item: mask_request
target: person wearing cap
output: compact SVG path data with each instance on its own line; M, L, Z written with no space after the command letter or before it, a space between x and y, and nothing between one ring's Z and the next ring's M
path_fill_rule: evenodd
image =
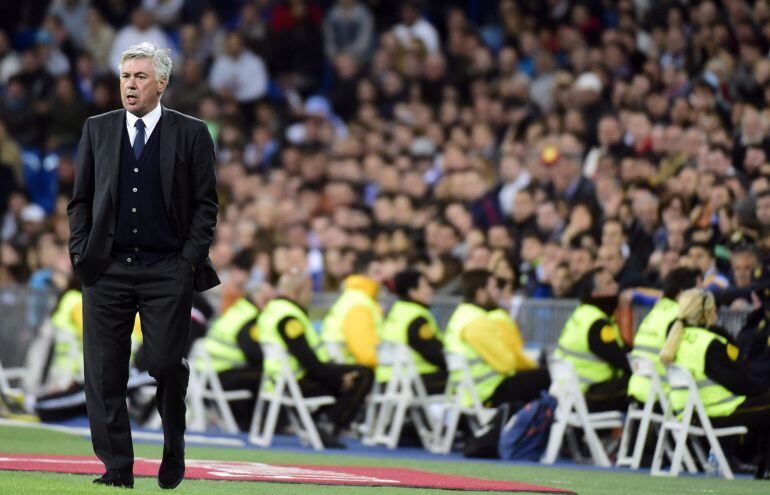
M690 289L681 293L677 301L679 307L676 319L660 353L661 362L677 364L689 370L698 385L699 396L714 427L744 426L748 428L748 436L753 438L760 458L755 474L757 478L770 479L770 390L752 371L743 357L739 348L717 327L717 308L714 297L710 292L697 289ZM676 412L682 410L688 402L688 391L673 389L670 394L671 405ZM748 437L745 444L750 445Z
M478 397L486 407L496 407L506 403L517 409L538 397L542 390L547 390L550 385L549 372L544 369L529 369L529 357L525 363L515 349L516 345L515 338L495 314L499 308L498 303L500 292L498 281L488 270L477 269L464 272L461 278L463 301L454 311L448 322L444 341L447 352L464 356L468 363ZM465 406L471 405L471 396L464 396L463 401ZM461 370L454 370L451 374L460 376Z
M262 350L258 342L258 331L256 323L259 312L258 302L262 291L255 291L253 295L247 294L241 296L216 319L204 337L204 346L209 356L213 371L217 373L224 390L249 390L252 394L252 398L231 402L232 413L241 431L248 431L254 407L258 396L263 364ZM246 285L253 262L253 255L244 250L233 258L230 276L231 281L242 289ZM202 369L203 362L193 363L198 369Z
M631 371L627 359L628 350L621 340L619 330L613 315L618 303L618 285L609 271L598 267L588 273L578 282L580 303L566 323L557 344L554 356L571 362L576 371L589 409L593 411L614 410L625 410L627 403L627 385Z
M665 370L660 362L659 353L666 339L667 334L677 317L679 307L676 301L681 292L696 287L700 280L700 274L696 269L682 267L674 270L666 276L663 282L663 293L661 297L642 321L634 337L631 355L649 359L656 365L658 372L661 376L665 376ZM645 403L649 394L650 384L650 379L633 373L629 380L628 389L628 395L640 403ZM664 381L664 387L668 386Z
M312 297L312 283L310 277L293 267L280 278L277 286L278 297L268 302L259 315L257 322L259 343L279 345L288 352L290 365L304 396L333 395L336 399L335 404L321 410L318 419L319 433L325 446L331 448L346 448L337 438L340 432L349 426L365 399L373 384L374 374L372 370L364 366L353 364L336 364L328 362L328 355L306 312ZM267 354L264 360L264 375L273 380L281 371L281 362Z
M377 364L376 350L383 321L383 311L377 299L380 287L376 272L377 263L370 260L362 259L357 262L356 273L344 279L342 293L330 309L323 321L321 336L322 341L331 348L332 360L347 364L359 364L374 369Z
M438 394L444 391L448 375L443 350L443 335L429 307L433 294L433 289L427 278L417 270L409 269L397 273L394 281L395 292L399 299L392 305L383 325L380 336L381 346L391 343L408 345L411 349L416 368L422 379L428 394ZM387 383L392 371L390 366L378 364L376 371L376 382Z

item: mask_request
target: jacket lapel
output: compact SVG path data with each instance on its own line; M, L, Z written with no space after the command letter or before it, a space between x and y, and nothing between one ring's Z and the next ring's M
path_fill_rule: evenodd
M115 113L115 117L110 126L108 137L110 138L106 156L110 157L102 162L107 164L110 168L107 175L109 182L110 193L113 211L117 211L117 204L118 193L117 189L119 180L119 171L122 140L125 133L125 109Z
M177 137L177 126L176 117L173 112L168 111L165 107L162 107L162 116L160 122L161 137L160 150L160 176L164 202L167 212L171 212L170 206L175 164L175 153Z

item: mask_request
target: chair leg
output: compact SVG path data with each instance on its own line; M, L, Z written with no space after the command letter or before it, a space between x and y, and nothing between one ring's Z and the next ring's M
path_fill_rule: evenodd
M669 447L667 438L668 430L664 421L659 431L653 458L650 474L654 476L658 476L666 474L661 469L663 459L664 451L668 451ZM673 459L673 455L669 454L669 457Z
M687 442L689 431L689 427L692 417L692 408L688 407L685 412L675 435L676 440L674 454L671 463L670 474L675 477L678 476L681 469L682 460L687 446Z
M436 431L436 439L434 443L437 453L441 453L445 454L450 452L452 447L453 442L458 426L461 414L460 398L456 397L447 410L446 421L445 428L438 428ZM444 429L442 437L442 429Z
M648 401L643 409L638 431L631 462L631 469L635 470L639 469L642 459L646 443L653 410L654 403L652 401Z
M210 375L207 380L210 384L215 398L215 403L221 419L223 420L225 432L232 434L236 434L240 431L235 420L228 402L225 397L221 383L213 371L209 371Z
M544 454L540 462L544 464L553 464L557 457L562 444L567 425L569 415L572 408L571 401L568 400L557 406L556 421L552 424L546 449ZM558 409L563 409L560 413Z
M637 419L636 412L638 408L635 403L631 403L628 408L626 415L617 458L616 462L616 466L623 466L632 464L633 460L633 456L628 456L628 453L632 428L635 421Z

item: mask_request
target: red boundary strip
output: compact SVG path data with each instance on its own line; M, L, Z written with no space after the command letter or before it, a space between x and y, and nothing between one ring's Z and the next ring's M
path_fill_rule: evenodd
M415 488L540 493L573 494L568 490L516 482L491 480L434 473L404 468L339 466L278 465L250 462L187 460L185 477L189 479L226 480L357 486L393 486ZM0 470L34 471L79 474L100 474L105 471L101 461L93 457L23 454L0 454ZM151 459L135 459L134 474L138 476L156 476L160 461Z

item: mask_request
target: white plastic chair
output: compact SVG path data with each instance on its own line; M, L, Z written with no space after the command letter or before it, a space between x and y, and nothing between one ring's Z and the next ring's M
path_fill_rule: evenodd
M471 421L471 429L477 431L487 425L495 415L497 409L484 407L478 395L467 358L460 354L445 351L445 355L449 376L444 401L444 408L443 421L439 421L434 427L434 437L431 450L435 453L449 453L462 415L468 416ZM470 406L463 406L463 400L466 394L470 396L472 401Z
M23 391L22 389L11 386L11 382L23 379L25 374L25 368L4 368L0 361L0 392L6 395L17 397L23 395Z
M377 351L379 365L391 366L391 376L387 383L380 385L372 396L367 413L368 422L366 428L367 434L363 442L369 445L380 444L392 449L396 448L407 412L415 425L422 443L427 450L431 450L434 439L434 424L430 409L431 404L439 404L443 401L444 395L432 397L428 395L416 366L409 346L390 343L379 344Z
M578 376L571 362L565 359L551 358L549 362L549 370L552 382L549 393L557 399L558 403L555 413L555 420L551 427L546 451L541 459L541 463L548 464L553 464L557 457L563 441L567 427L580 428L584 430L584 438L595 464L601 467L611 467L611 462L595 430L619 428L623 425L621 412L615 411L590 413L583 394L581 390Z
M212 401L224 431L233 434L238 433L239 429L229 405L230 401L246 400L252 397L252 393L247 390L241 390L225 391L222 386L217 373L214 369L209 355L205 348L204 338L199 338L192 345L189 357L190 367L190 374L187 398L189 409L188 428L192 431L203 432L207 427L207 417L206 400Z
M291 368L286 350L278 344L271 344L261 343L265 360L272 359L279 361L280 365L280 372L275 376L269 376L263 373L259 396L254 410L249 435L249 442L257 446L266 447L271 446L280 410L282 406L290 408L289 418L298 436L303 443L308 443L316 450L323 450L324 446L310 412L323 406L332 404L336 401L333 396L304 397L297 381Z
M670 364L667 368L667 378L672 390L679 390L686 389L688 393L688 401L685 407L678 415L676 411L669 411L663 423L654 454L651 474L657 476L678 476L687 450L687 442L690 436L705 437L709 447L714 453L723 477L727 479L734 479L733 474L719 442L719 437L746 434L748 429L742 426L719 428L713 427L698 393L698 386L690 371L680 365ZM666 435L670 432L675 440L674 451L668 472L661 469ZM706 456L702 449L696 449L701 464L705 466ZM697 414L700 426L692 424L693 414Z

